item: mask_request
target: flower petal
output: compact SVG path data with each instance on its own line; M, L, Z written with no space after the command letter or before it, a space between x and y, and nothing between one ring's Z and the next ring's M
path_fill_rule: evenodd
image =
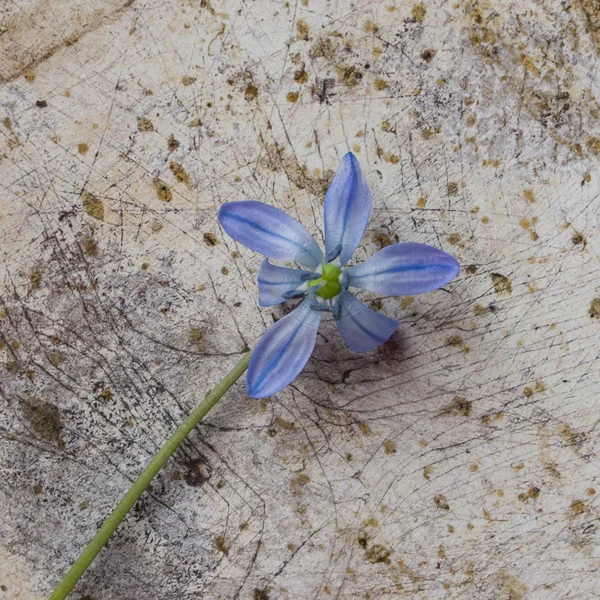
M246 380L248 394L254 398L263 398L277 393L295 379L305 366L313 351L316 339L317 331L322 313L314 311L310 308L309 300L304 300L295 310L272 325L263 336L255 348L250 361Z
M294 261L313 269L323 262L323 255L321 250L304 226L293 218L277 208L257 201L242 201L222 204L218 214L218 219L225 231L236 241L253 250L273 259Z
M366 352L378 345L386 343L399 325L396 321L372 310L359 300L351 293L346 291L339 297L337 310L336 321L340 332L345 342L354 352L361 353Z
M310 279L315 277L319 278L318 274L297 269L281 267L271 264L268 259L264 259L258 276L259 296L259 304L262 306L271 306L279 304L290 298L284 294L291 292Z
M416 295L436 290L456 277L460 270L459 264L454 257L434 247L423 244L409 242L396 244L385 247L365 262L347 269L349 286L360 288L387 295Z
M347 153L343 158L337 171L326 193L324 205L324 216L326 251L327 262L331 262L339 255L341 266L345 265L351 257L361 240L368 222L371 208L371 192L363 175L356 157L351 153Z

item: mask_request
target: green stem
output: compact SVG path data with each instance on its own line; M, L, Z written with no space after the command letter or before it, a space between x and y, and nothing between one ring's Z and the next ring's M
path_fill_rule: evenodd
M245 355L215 388L211 391L167 441L146 467L104 523L100 529L65 575L48 600L64 600L68 595L86 570L104 546L147 487L174 452L188 435L247 369L250 360L251 352Z

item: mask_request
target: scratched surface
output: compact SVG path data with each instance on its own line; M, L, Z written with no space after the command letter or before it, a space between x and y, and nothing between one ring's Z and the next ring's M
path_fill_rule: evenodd
M355 151L373 191L373 214L357 260L398 239L430 243L456 255L463 267L459 278L434 294L413 298L362 296L402 325L389 343L363 356L347 351L329 319L322 326L313 357L294 385L267 401L249 400L238 384L195 432L154 483L73 593L77 600L251 599L596 599L600 583L599 480L600 361L599 200L600 113L598 79L600 12L592 0L518 2L270 1L155 0L73 1L12 0L0 6L0 599L42 600L148 460L182 418L286 309L259 309L255 281L261 258L227 239L215 218L220 203L252 197L280 207L299 217L321 241L323 192L343 153Z

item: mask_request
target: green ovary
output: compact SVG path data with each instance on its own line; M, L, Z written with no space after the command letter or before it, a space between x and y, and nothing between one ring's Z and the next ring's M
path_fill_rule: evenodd
M327 300L331 299L338 295L342 290L342 286L340 282L340 275L342 274L342 270L338 267L332 264L326 263L328 264L323 264L322 275L319 279L313 280L309 282L309 286L315 286L324 282L323 288L314 293L319 296Z

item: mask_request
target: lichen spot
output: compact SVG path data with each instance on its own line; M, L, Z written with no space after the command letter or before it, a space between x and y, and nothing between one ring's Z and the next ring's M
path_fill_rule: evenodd
M92 194L88 192L84 192L82 196L82 202L84 210L91 216L99 220L104 220L104 205L102 201L98 198Z
M162 181L158 178L154 178L153 182L158 198L162 201L167 203L172 200L172 193L169 187Z

